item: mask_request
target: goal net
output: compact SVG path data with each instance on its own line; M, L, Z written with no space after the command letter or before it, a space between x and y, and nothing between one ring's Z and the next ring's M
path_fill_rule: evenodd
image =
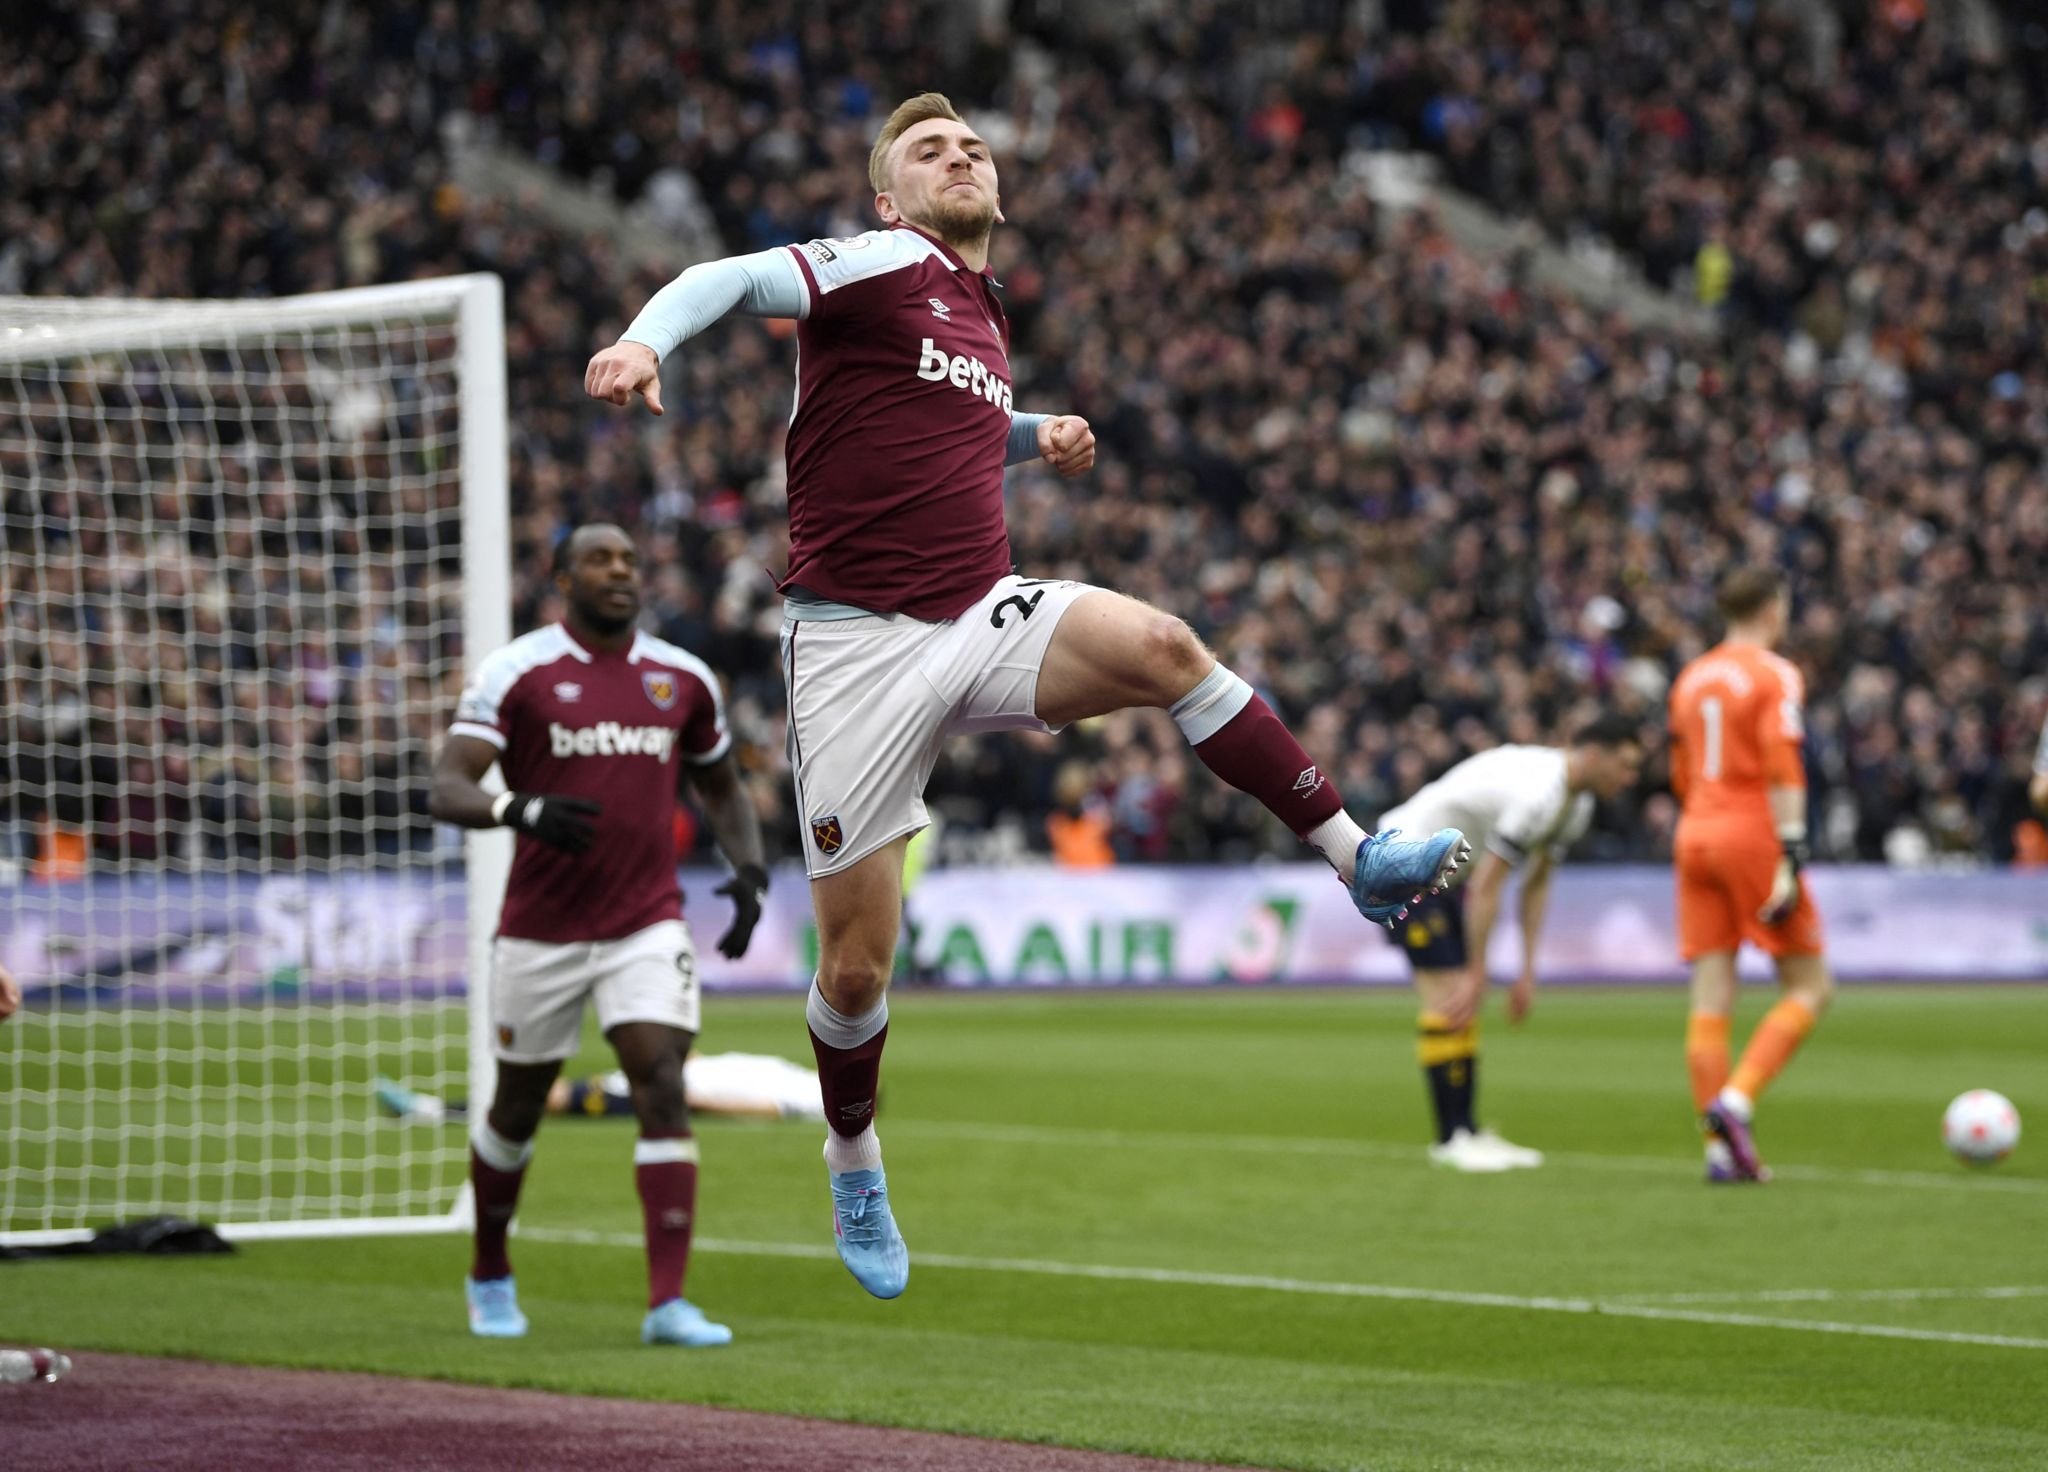
M466 1210L466 1144L458 1130L386 1117L377 1081L445 1095L489 1089L482 957L509 856L503 833L458 838L426 816L430 760L471 662L509 638L502 292L486 275L258 302L0 299L0 957L26 993L21 1011L0 1027L0 1241L53 1243L137 1216L175 1212L239 1237L414 1230L458 1223Z

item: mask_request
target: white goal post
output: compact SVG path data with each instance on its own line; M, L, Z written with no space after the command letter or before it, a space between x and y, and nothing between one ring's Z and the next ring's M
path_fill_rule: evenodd
M483 274L261 301L0 298L0 958L24 989L25 1005L0 1027L0 1244L59 1244L119 1221L166 1212L205 1221L232 1239L457 1229L468 1221L467 1142L459 1128L391 1117L377 1102L378 1080L436 1093L489 1097L488 944L511 855L504 832L457 835L425 815L429 762L470 667L510 638L507 412L502 284Z

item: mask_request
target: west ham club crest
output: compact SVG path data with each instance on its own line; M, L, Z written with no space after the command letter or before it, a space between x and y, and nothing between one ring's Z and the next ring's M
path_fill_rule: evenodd
M839 817L835 814L827 817L812 819L810 825L813 838L821 854L828 857L837 853L843 845L844 837Z
M658 709L665 711L675 708L678 697L677 682L675 676L669 672L645 671L643 675L643 688L649 699Z

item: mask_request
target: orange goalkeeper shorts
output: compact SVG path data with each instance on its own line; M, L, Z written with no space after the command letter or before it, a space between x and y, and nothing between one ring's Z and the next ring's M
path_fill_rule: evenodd
M1802 875L1799 902L1787 918L1775 925L1766 925L1758 916L1770 896L1782 850L1774 835L1746 825L1740 829L1695 825L1680 829L1675 852L1680 953L1688 962L1706 953L1735 950L1745 938L1773 957L1819 955L1823 947L1822 927L1809 887Z

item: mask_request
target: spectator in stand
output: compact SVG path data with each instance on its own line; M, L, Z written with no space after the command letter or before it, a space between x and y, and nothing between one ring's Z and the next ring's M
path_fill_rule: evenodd
M1054 807L1045 820L1053 863L1066 868L1098 868L1112 866L1117 860L1110 839L1112 824L1107 805L1095 787L1091 765L1081 761L1063 762L1054 783Z

